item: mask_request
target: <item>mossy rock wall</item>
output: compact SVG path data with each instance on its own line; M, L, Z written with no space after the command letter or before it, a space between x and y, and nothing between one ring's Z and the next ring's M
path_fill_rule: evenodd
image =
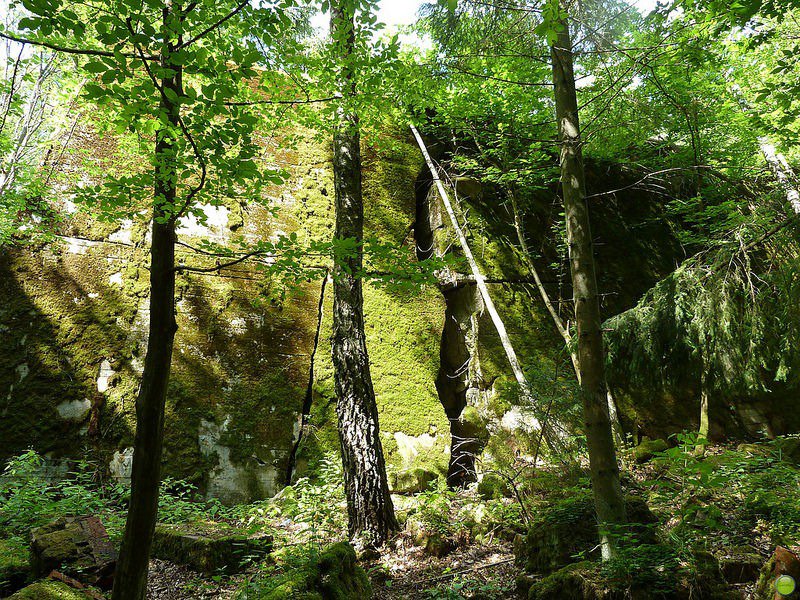
M734 250L722 249L705 262L715 266L688 261L649 291L635 307L606 322L608 354L608 380L618 402L627 430L655 438L699 426L701 393L707 395L710 435L713 439L771 437L800 431L800 417L795 409L800 389L800 316L796 307L800 304L800 245L794 232L779 235L773 242L750 250L746 261Z
M120 480L130 475L135 417L135 398L144 355L148 315L147 280L147 209L114 226L97 222L69 202L69 196L56 194L55 201L64 207L63 238L52 246L6 250L0 256L0 327L6 342L0 350L0 389L4 390L0 418L0 459L32 446L49 457L55 474L67 471L69 459L92 458ZM285 483L306 389L317 321L320 281L309 281L276 302L280 289L254 269L243 265L218 274L180 274L177 287L177 334L167 403L164 476L192 480L206 493L230 503L271 496ZM445 469L449 427L434 389L443 306L437 289L395 291L367 284L365 294L367 332L385 450L393 475L423 467L438 472ZM194 245L205 239L230 245L237 236L264 240L281 233L296 232L301 241L329 239L332 234L333 189L329 147L302 130L298 143L277 157L290 174L286 184L269 190L272 212L259 206L205 206L206 223L189 217L178 232L180 241ZM417 151L403 136L389 131L396 141L378 148L364 142L367 231L385 240L402 241L414 216L414 183L422 162ZM326 295L317 359L311 432L298 452L298 472L337 447L330 347L331 294ZM69 169L93 172L98 161L123 151L100 144L98 136L85 135L70 156ZM181 246L177 260L190 264L198 259Z
M148 209L144 205L124 222L102 224L70 202L68 179L98 180L110 168L134 173L144 164L134 143L80 131L51 198L65 215L59 244L2 251L0 258L0 395L0 460L32 446L49 457L56 473L66 471L65 459L90 458L122 480L130 473L136 391L143 363L148 314ZM203 492L232 503L273 495L288 479L291 456L296 457L295 475L305 475L325 453L338 451L330 344L332 299L328 285L316 354L309 425L295 453L301 413L308 386L321 280L306 281L281 298L280 285L244 263L221 273L180 275L177 287L178 330L167 402L164 475L198 483ZM368 346L391 485L399 491L422 487L433 475L447 473L451 426L435 390L446 301L436 286L398 290L367 282L363 293ZM535 291L517 254L511 216L497 192L463 180L459 207L469 216L471 245L485 273L498 281L489 287L541 407L577 423L573 378L564 348ZM223 245L296 233L300 242L331 239L333 228L333 183L330 146L313 131L296 130L296 141L277 154L276 162L290 173L286 183L267 190L267 207L224 200L204 207L205 221L187 219L179 232L180 241L196 246L204 238ZM405 130L386 128L378 133L365 133L363 143L366 232L382 240L403 243L414 261L420 174L426 171L418 149ZM520 404L516 385L490 317L483 310L477 314L478 338L475 368L481 379L471 406L459 416L487 433L487 453L498 459L534 452L539 439L530 428L530 407ZM673 248L665 226L652 224L658 213L654 205L622 199L597 205L600 238L614 241L602 247L601 281L621 296L605 307L608 314L630 307L667 267L641 259L635 280L619 282L609 275L634 246L655 255L657 247ZM552 197L534 190L520 199L530 217L526 223L528 240L543 240L559 219ZM559 253L545 248L541 258L544 274ZM202 260L180 246L178 259L188 264ZM612 220L618 207L638 206ZM453 237L446 224L438 243ZM633 235L638 222L646 230L643 236ZM548 284L557 299L557 284ZM568 285L560 298L569 298Z

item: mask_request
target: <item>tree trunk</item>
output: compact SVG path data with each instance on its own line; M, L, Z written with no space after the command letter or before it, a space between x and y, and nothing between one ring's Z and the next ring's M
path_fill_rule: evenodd
M173 139L178 127L179 105L162 94L160 107L167 121L157 135L155 147L156 172L155 176L150 275L150 317L147 350L140 388L136 403L136 429L131 480L131 496L123 541L114 581L113 600L145 600L149 558L158 509L165 403L171 364L174 337L177 329L174 305L175 283L175 238L176 160ZM169 63L169 54L173 46L167 38L162 56L162 66L174 70L175 76L161 80L162 87L174 91L177 98L182 95L181 68ZM169 9L164 9L165 31L169 31Z
M334 269L333 286L333 324L332 355L335 372L338 423L348 510L349 536L355 543L377 546L385 542L391 532L398 529L388 485L379 428L377 407L371 377L365 337L361 272L362 268L363 212L359 120L353 109L345 104L355 92L351 63L354 46L354 2L340 1L331 5L331 34L341 62L340 83L345 97L337 115L338 122L334 132L335 237L339 240L354 239L358 247L352 255L337 259Z
M567 19L560 21L562 29L551 49L555 103L561 150L560 155L562 191L564 204L578 339L577 343L585 433L588 447L593 494L599 523L603 558L608 560L615 552L614 526L624 524L626 517L609 415L604 368L604 354L592 239L585 188L585 181L573 64L572 46Z

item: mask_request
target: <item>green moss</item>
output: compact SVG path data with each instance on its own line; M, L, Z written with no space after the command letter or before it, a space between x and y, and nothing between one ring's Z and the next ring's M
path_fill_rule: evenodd
M362 599L367 600L372 597L371 583L365 571L358 565L355 552L349 544L343 542L332 545L317 556L312 556L305 564L278 575L274 575L263 581L258 583L255 590L248 589L248 596L262 600L349 600Z
M481 498L488 500L506 497L510 497L512 493L511 487L506 479L494 473L487 473L482 478L478 484L477 488L477 492Z
M21 587L28 579L30 575L30 568L28 550L27 545L22 538L16 537L4 540L0 540L0 595L4 596Z
M549 573L576 561L576 557L589 555L597 550L599 537L594 503L589 489L577 489L564 499L553 502L536 513L523 540L515 549L518 561L530 572L541 573ZM635 536L639 543L654 543L654 533L653 526L657 520L644 501L632 496L625 499L629 524L627 534Z
M607 590L600 574L597 564L589 561L583 561L565 567L531 585L528 594L528 600L621 600L625 597L624 593Z
M152 553L154 557L172 561L177 564L186 565L196 570L209 574L219 572L233 573L248 565L254 560L260 560L271 551L273 538L265 535L255 537L235 528L218 523L211 524L192 523L185 525L156 525Z
M666 450L670 447L665 440L660 439L652 440L645 438L633 450L633 455L637 463L645 463L653 459L657 454Z
M21 590L10 597L9 600L87 600L89 596L60 582L51 580L43 580L26 587Z

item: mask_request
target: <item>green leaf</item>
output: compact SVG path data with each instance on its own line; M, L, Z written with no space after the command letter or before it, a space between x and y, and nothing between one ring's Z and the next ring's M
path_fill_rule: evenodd
M95 74L104 73L109 70L109 67L105 64L101 62L97 61L93 61L88 63L83 67L89 72Z

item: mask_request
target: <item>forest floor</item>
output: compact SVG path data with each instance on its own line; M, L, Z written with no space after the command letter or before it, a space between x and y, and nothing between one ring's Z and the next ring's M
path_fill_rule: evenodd
M444 557L437 557L426 554L423 548L411 547L385 555L379 563L390 571L392 579L388 579L380 572L372 574L374 600L429 600L433 598L458 598L471 597L494 598L516 598L515 581L521 570L514 564L514 557L509 544L494 543L486 545L470 545L461 547Z
M423 600L474 597L505 599L517 598L514 583L521 570L515 566L510 546L506 544L492 544L485 546L471 545L457 549L443 557L432 557L419 548L407 548L385 554L379 562L365 565L369 569L373 588L373 600ZM148 600L235 600L238 588L249 578L247 574L224 578L206 577L187 567L170 562L155 559L151 561L147 596ZM388 579L385 567L392 573Z
M514 549L527 558L552 551L551 544L568 544L567 562L582 561L592 576L610 585L682 586L694 595L712 580L740 598L752 591L759 570L778 545L800 550L800 437L753 444L698 446L696 438L687 435L668 444L646 442L622 453L625 493L645 501L652 513L655 541L635 542L612 566L598 564L592 502L584 465L580 463L520 471L517 465L508 472L522 473L511 492L503 478L485 475L478 488L451 492L441 482L418 494L392 496L402 529L380 554L360 561L371 581L375 600L481 600L518 598L517 582L545 580L548 571L515 562ZM196 501L196 492L184 483L166 482L159 518L192 534L213 528L233 527L242 532L273 535L275 547L267 559L252 560L239 575L205 575L165 560L151 560L148 600L247 600L271 598L277 582L309 572L330 545L343 540L347 528L340 474L332 461L313 480L303 479L269 500L228 508L214 501ZM119 542L124 524L125 490L93 488L92 477L77 467L73 485L63 486L34 475L41 466L40 458L29 453L13 461L14 478L0 477L0 573L3 566L3 546L25 556L30 530L64 515L97 514L115 543ZM524 536L526 531L544 531L544 536Z

